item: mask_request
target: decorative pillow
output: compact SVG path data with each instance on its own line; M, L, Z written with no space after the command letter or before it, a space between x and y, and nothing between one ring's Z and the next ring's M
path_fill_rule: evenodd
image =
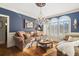
M66 35L64 38L65 41L68 41L69 37L69 35Z
M18 32L18 35L21 37L23 37L23 33L22 32Z
M26 38L27 40L27 35L25 34L23 34L25 40Z
M70 36L69 35L68 41L72 41L72 37Z
M26 32L21 31L15 33L20 37L24 38L26 37L24 37L25 33Z
M27 38L30 38L31 37L30 33L26 33Z

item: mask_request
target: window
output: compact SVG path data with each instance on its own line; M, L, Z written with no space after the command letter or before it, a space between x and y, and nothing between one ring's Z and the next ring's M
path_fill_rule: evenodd
M46 34L48 34L50 36L58 38L62 36L62 38L64 34L67 33L71 32L71 21L70 17L66 16L61 16L63 17L58 18L60 19L56 18L52 18L47 24L46 22L46 27L48 27L44 30L46 30Z
M43 29L44 33L48 35L51 35L49 34L50 32L50 26L49 21L45 23L44 22Z
M53 18L50 22L50 35L56 37L58 36L58 19L57 18Z
M66 33L69 33L71 30L71 26L70 28L71 22L71 21L70 17L66 16L63 16L59 18L60 31L60 33L59 31L60 35L62 35Z

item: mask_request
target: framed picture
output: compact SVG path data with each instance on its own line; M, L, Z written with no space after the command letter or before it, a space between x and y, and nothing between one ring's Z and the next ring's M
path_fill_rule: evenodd
M77 19L74 19L74 24L73 22L74 29L77 29L78 25L78 23Z
M24 20L24 28L33 28L33 22L32 21Z

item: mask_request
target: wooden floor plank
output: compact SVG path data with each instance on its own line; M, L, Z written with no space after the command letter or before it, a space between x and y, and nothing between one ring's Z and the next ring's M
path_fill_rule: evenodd
M19 51L16 47L6 48L6 46L4 45L0 45L0 56L37 56L38 55L39 56L43 54L44 53L45 53L42 49L38 47L38 48L33 47L28 49L26 48L25 47L24 51ZM28 52L29 50L29 54Z

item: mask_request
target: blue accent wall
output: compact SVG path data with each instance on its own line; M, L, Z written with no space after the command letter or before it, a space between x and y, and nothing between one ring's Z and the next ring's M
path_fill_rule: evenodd
M4 8L0 8L0 14L7 15L10 17L10 25L9 23L10 27L10 32L23 31L34 31L34 28L30 29L26 28L26 29L22 26L24 26L24 19L31 21L33 21L34 23L35 19L25 15L19 13L13 12L15 11L8 10Z
M71 19L71 32L79 32L79 12L74 12L76 13L71 13L66 15L69 16ZM74 20L75 18L78 22L78 24L77 29L74 29L73 23L74 25Z
M79 12L76 12L72 13L61 15L54 17L49 18L49 19L54 18L58 18L62 16L69 16L71 19L71 32L79 32ZM74 24L74 20L75 18L78 22L78 26L77 29L74 29L73 22Z

